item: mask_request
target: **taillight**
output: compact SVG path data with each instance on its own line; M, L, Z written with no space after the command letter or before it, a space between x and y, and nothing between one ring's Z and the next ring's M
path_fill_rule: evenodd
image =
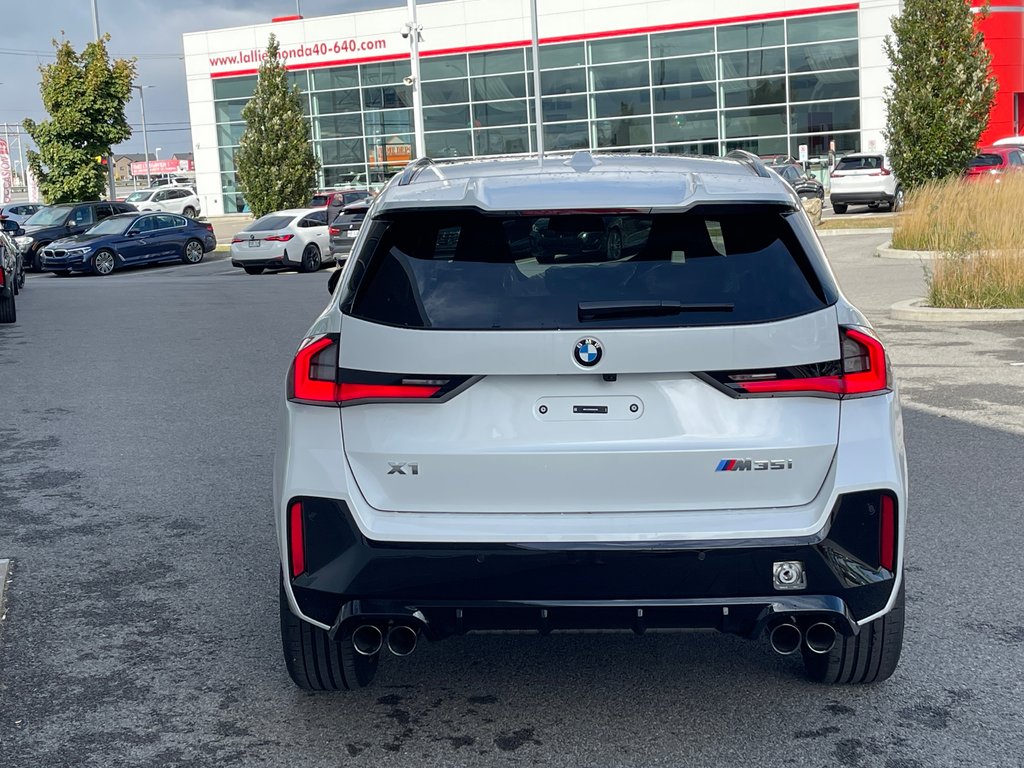
M881 175L884 176L888 176L892 174L891 170L887 168L883 168L882 170L881 168Z
M240 243L246 241L242 238L236 237L234 237L230 243L235 244Z
M290 505L288 519L288 533L290 564L290 574L293 579L306 571L303 513L301 502L296 501Z
M341 229L337 227L333 226L329 226L329 234L332 235L337 235L341 233Z
M294 235L290 234L284 234L282 235L274 235L268 236L263 239L269 242L287 242L293 239Z
M333 334L306 339L299 348L289 373L287 397L290 401L319 406L338 407L371 402L394 401L445 400L471 380L465 376L428 376L358 371L338 368L338 337Z
M802 394L839 398L880 394L891 390L890 373L885 351L880 341L866 329L840 328L840 360L769 370L719 372L700 375L706 380L718 385L734 396Z
M885 494L881 497L879 531L879 564L884 568L890 571L894 571L897 528L896 524L895 503L893 498L889 494Z

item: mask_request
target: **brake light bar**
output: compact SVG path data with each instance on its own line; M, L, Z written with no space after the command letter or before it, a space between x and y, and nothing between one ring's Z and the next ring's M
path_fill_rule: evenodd
M891 375L884 347L874 334L867 329L840 328L840 358L836 361L769 371L723 372L700 375L705 379L736 397L762 395L815 395L838 398L876 395L891 391Z
M293 361L288 378L288 399L293 402L328 407L339 407L374 402L440 401L446 400L471 380L465 376L423 376L350 370L338 368L339 339L337 335L330 334L306 339L300 347Z

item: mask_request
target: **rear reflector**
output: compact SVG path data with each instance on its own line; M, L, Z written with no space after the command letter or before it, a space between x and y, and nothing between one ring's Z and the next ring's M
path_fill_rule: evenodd
M303 512L301 502L296 501L290 505L288 522L289 540L290 569L291 577L295 578L305 572L305 554Z
M307 338L298 349L288 376L287 393L288 400L310 405L337 407L363 403L387 401L416 401L445 400L470 380L468 376L431 376L385 373L339 369L338 364L339 341L335 334Z
M733 396L756 395L807 394L838 398L879 394L891 390L890 375L885 351L880 341L867 329L840 328L840 360L765 371L738 371L701 374L702 378L724 386Z
M895 562L896 528L895 506L893 498L888 495L882 495L881 502L879 552L879 564L884 568L890 571L894 571Z

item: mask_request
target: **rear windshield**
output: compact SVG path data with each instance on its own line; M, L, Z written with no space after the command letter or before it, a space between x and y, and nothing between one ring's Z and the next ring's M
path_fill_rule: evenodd
M875 170L883 169L883 158L880 156L867 156L865 157L847 157L840 159L835 168L836 171Z
M291 216L282 216L273 214L269 214L257 220L248 226L245 231L262 231L277 230L287 228L295 218Z
M323 207L328 204L329 196L328 194L317 194L312 197L309 207Z
M823 289L782 211L719 212L708 208L709 213L626 214L488 215L473 211L443 211L402 213L374 220L368 240L358 257L341 306L344 312L372 322L409 328L523 330L613 327L669 327L767 322L812 312L828 304Z
M1003 160L1001 156L997 154L980 154L971 159L969 163L969 167L974 168L984 168L997 167L1003 164Z
M333 223L335 225L347 225L360 224L365 218L366 214L365 210L357 213L342 213L336 217Z

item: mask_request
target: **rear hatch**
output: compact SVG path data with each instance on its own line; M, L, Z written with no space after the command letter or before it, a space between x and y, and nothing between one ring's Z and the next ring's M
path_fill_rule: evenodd
M971 177L983 177L989 175L997 175L1002 173L1006 169L1004 157L997 153L980 153L971 159L964 176Z
M839 400L813 397L736 397L724 383L787 375L819 375L838 359L840 344L833 295L802 250L783 210L752 208L742 213L706 209L693 213L565 213L483 214L473 211L397 212L373 221L342 300L343 321L338 366L347 406L340 409L347 461L368 504L384 511L532 513L746 509L805 505L819 493L836 451L840 412ZM601 231L601 248L565 243L574 226L581 241ZM541 231L562 215L575 217L558 222L558 239Z
M883 155L865 155L841 158L831 174L831 193L842 193L871 192L882 190L886 182L885 177L891 175L891 171L885 167Z

